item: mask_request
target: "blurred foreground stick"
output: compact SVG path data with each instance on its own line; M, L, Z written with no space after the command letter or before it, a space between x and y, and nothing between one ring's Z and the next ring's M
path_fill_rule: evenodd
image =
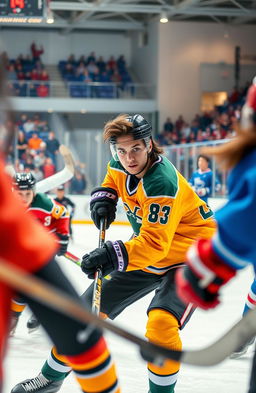
M146 360L159 365L163 363L164 359L170 359L193 365L202 366L211 366L219 363L232 353L239 347L256 335L256 310L251 310L221 338L211 345L200 350L179 351L171 350L158 345L153 344L119 327L114 324L101 319L97 316L85 308L81 301L76 300L42 280L5 261L0 258L0 280L5 282L16 290L36 299L39 302L47 306L71 317L76 320L91 324L99 328L108 330L139 346L142 357Z

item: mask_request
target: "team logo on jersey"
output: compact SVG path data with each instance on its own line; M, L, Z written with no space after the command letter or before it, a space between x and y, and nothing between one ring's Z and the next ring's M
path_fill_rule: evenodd
M136 205L132 211L131 209L127 203L124 203L124 206L126 210L126 215L127 213L128 218L134 220L137 224L141 225L142 223L142 217L137 214L137 213L140 209L140 207Z

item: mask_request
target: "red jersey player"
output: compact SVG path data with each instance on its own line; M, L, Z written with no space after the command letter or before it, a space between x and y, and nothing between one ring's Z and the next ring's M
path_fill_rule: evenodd
M32 173L27 173L18 173L14 176L13 185L15 191L21 199L27 210L29 212L38 219L47 230L57 235L56 239L59 245L59 249L56 255L63 255L67 250L69 238L69 214L66 208L52 199L46 194L35 192L36 181ZM26 306L24 299L20 296L12 300L11 308L12 312L11 334L12 336L15 332L19 318ZM40 325L40 324L33 314L28 321L27 325L29 332L35 331Z

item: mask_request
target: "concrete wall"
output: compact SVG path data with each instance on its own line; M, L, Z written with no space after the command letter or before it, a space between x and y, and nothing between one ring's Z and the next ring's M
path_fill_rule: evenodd
M3 43L6 50L11 58L15 58L20 54L31 54L30 47L33 40L39 46L43 45L45 52L42 58L43 62L47 64L57 64L60 59L65 60L70 54L74 54L77 57L83 55L88 56L93 50L97 56L102 55L107 60L112 55L117 57L123 54L127 60L128 64L130 63L131 53L131 49L130 40L128 36L120 33L84 32L81 33L75 32L68 34L61 34L55 31L44 31L37 29L23 29L3 29L1 32L1 40Z
M189 122L199 110L200 106L201 87L200 84L200 64L205 63L234 63L234 53L236 45L241 47L241 54L255 54L255 46L256 26L228 26L229 35L227 39L224 36L227 27L215 23L170 22L164 25L159 24L158 76L158 105L161 112L160 119L161 124L165 121L166 117L170 116L175 120L179 114L183 114Z

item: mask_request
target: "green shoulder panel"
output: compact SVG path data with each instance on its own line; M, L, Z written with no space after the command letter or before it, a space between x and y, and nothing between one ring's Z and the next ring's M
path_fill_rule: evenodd
M147 197L151 197L164 196L168 197L175 198L178 191L178 176L177 172L175 168L169 160L165 157L161 156L161 161L154 164L149 170L143 178L143 186Z
M37 208L45 210L49 212L51 212L53 207L53 203L51 199L45 194L41 193L37 193L34 199L33 200L31 207L33 208Z
M120 163L120 162L115 160L112 158L109 164L110 168L116 170L114 169L121 171L125 173L124 169Z

